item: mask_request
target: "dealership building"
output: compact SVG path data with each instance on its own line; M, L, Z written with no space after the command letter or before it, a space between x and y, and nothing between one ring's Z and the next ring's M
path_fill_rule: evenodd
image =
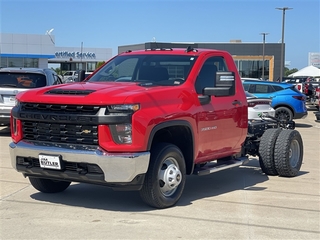
M98 62L106 61L112 57L112 48L93 48L83 47L83 43L76 47L57 47L55 44L55 35L18 34L2 33L0 35L0 55L1 63L0 67L34 67L47 68L49 64L60 64L60 68L62 71L73 70L82 70L91 71L95 70Z
M50 64L59 64L61 71L76 70L82 70L91 71L95 70L98 62L106 61L113 56L111 48L88 48L79 43L79 46L73 47L61 47L55 45L55 36L50 34L37 35L35 34L19 34L1 33L0 38L0 53L1 63L0 67L35 67L46 68ZM233 40L226 43L181 43L159 42L150 42L120 46L118 46L118 53L130 50L146 49L169 48L186 48L190 46L194 48L202 48L224 50L230 52L234 59L239 71L241 77L262 78L262 69L264 66L264 78L272 80L276 80L280 76L281 48L281 43L246 43L239 40Z
M281 49L281 43L244 43L239 40L232 40L227 43L177 43L155 42L148 42L139 44L120 46L118 48L118 52L122 52L130 50L149 49L172 48L186 48L190 46L194 48L201 48L223 50L228 51L232 55L234 60L236 64L241 77L252 78L262 78L262 69L264 66L264 78L272 81L277 79L280 75Z

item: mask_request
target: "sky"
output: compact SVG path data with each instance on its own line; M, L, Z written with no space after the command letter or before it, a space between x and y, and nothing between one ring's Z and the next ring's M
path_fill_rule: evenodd
M264 41L261 33L266 33L266 43L281 43L282 35L282 23L283 11L275 9L288 7L293 9L285 11L285 26L284 31L285 53L285 60L290 62L289 69L295 68L300 69L308 65L308 52L320 52L320 0L0 0L0 33L31 34L44 34L49 30L53 28L52 34L55 38L55 47L71 47L80 46L91 48L112 48L112 55L118 54L118 46L136 44L155 41L160 42L207 42L219 43L237 39L243 42L256 43Z

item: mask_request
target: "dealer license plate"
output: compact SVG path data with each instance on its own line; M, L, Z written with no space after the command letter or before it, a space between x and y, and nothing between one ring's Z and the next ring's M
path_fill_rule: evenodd
M60 156L49 155L45 155L41 154L39 156L39 160L41 168L56 169L58 170L62 168L61 167Z
M14 106L15 102L15 96L4 96L3 98L4 104L8 104Z

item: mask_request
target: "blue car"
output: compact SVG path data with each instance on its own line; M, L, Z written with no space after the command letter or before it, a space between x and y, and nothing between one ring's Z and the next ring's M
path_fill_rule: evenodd
M280 120L284 120L288 121L294 119L301 119L305 118L308 114L306 106L306 96L296 89L294 85L286 83L283 83L268 81L243 80L243 85L245 90L253 94L258 97L265 98L272 98L271 107L275 109L275 117Z

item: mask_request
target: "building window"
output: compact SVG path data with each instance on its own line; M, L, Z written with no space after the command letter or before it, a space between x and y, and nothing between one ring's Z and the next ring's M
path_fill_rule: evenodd
M235 60L235 63L238 69L239 73L241 77L252 78L261 78L262 76L262 69L263 63L262 65L262 60ZM269 60L265 60L264 63L264 77L265 79L269 79Z
M23 67L23 58L8 58L8 67Z
M33 68L37 68L39 65L39 59L35 58L17 58L5 57L1 57L1 67L22 67Z
M96 68L96 62L87 62L87 69L86 67L87 71L89 71L90 72L95 70Z
M7 63L8 58L6 57L0 57L1 61L0 65L1 63L0 67L2 67L0 68L7 67L8 64Z
M37 68L39 65L39 59L33 58L24 58L24 67L25 67L34 68L32 67Z
M76 67L76 70L85 70L83 67L84 64L81 62L79 63L75 63Z

